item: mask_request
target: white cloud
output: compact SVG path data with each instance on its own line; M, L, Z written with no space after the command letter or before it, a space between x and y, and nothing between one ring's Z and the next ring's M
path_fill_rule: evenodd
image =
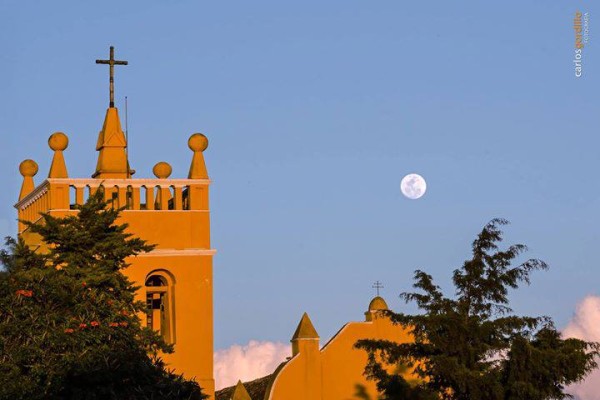
M581 302L578 305L574 316L567 326L563 331L563 336L576 338L584 340L600 342L600 297L596 296L588 296ZM575 396L580 400L600 400L600 371L596 370L588 376L585 381L579 384L569 387L567 391Z
M259 341L252 340L246 345L233 345L227 349L217 350L214 354L214 371L216 388L219 389L236 384L238 380L247 381L262 377L270 374L274 372L278 365L291 355L291 345L277 342Z

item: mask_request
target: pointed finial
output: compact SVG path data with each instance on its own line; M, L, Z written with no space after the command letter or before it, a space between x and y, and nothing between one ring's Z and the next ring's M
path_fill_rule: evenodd
M306 339L318 339L319 336L310 319L307 313L305 312L302 317L300 322L291 340Z
M96 170L92 177L99 179L122 179L130 177L133 171L129 167L126 150L127 144L126 138L122 130L117 108L108 108L106 114L102 129L99 134L96 147L99 152Z
M204 134L200 133L196 133L191 135L188 141L188 146L194 153L188 176L189 179L208 179L208 176L204 159L202 152L206 150L208 146L208 139Z
M68 137L64 133L60 132L55 132L49 137L48 142L49 146L54 152L54 153L49 173L48 178L68 178L67 170L63 154L63 152L68 146Z
M166 162L158 162L153 168L153 172L156 177L160 179L166 179L171 175L172 171L172 167Z
M26 159L19 164L19 170L24 179L22 185L19 197L19 200L21 200L34 190L35 186L33 178L37 173L39 168L36 162L30 159Z
M248 392L245 387L241 381L242 380L238 380L238 383L237 383L231 398L231 400L252 400Z
M300 322L291 340L292 346L292 356L295 356L301 353L307 354L317 352L319 351L319 336L310 319L307 313L305 312L302 317Z

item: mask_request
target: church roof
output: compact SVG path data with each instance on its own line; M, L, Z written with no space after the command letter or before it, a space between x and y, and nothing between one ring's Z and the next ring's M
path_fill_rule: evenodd
M307 313L305 312L302 317L300 322L291 340L304 339L318 339L319 336L310 319Z

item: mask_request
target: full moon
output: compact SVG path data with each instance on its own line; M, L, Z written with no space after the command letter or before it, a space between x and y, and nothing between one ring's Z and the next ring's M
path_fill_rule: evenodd
M412 173L405 176L402 180L400 186L403 195L410 199L418 199L424 195L427 187L426 182L423 177L417 174Z

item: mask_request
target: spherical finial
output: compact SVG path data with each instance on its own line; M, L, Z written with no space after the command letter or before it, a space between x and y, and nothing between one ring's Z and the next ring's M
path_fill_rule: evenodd
M202 152L208 147L208 140L206 136L204 134L200 133L195 133L190 136L190 137L188 141L188 145L191 150L195 152L199 151Z
M153 168L153 172L156 177L160 179L165 179L169 177L171 175L172 171L172 167L166 162L158 162Z
M68 138L64 133L60 132L55 132L49 137L48 142L50 148L55 151L62 151L66 149L68 145Z
M32 177L36 175L38 171L38 164L34 161L30 159L26 159L20 163L19 170L22 176L25 177Z

